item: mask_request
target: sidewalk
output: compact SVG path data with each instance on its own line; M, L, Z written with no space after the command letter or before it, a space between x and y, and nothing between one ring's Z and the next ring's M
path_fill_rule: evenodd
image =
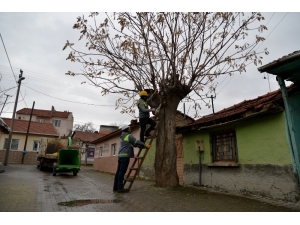
M73 176L72 173L61 173L53 177L51 171L39 171L35 165L17 164L10 164L5 167L5 172L0 174L0 212L300 212L300 203L289 203L271 200L265 198L254 196L237 196L209 190L199 187L158 188L154 186L154 181L136 180L129 193L114 193L112 189L114 177L113 174L103 173L95 170L90 166L82 166L80 171L77 176Z

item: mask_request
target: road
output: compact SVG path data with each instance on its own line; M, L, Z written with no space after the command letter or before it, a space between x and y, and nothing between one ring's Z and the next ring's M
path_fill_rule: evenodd
M40 171L33 165L15 164L11 164L4 167L5 172L0 174L0 212L300 212L300 207L299 203L291 203L281 202L255 196L239 196L207 190L205 188L195 187L159 188L155 186L153 181L141 180L136 180L133 185L129 193L114 193L112 189L114 176L112 174L95 171L91 166L82 166L80 171L76 177L71 173L61 173L53 177L51 171Z

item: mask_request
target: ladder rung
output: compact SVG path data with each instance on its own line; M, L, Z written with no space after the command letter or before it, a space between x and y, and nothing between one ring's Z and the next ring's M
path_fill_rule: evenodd
M143 159L145 157L135 157L135 159Z
M135 180L132 178L125 178L124 180L128 181L129 182L133 182Z
M130 168L130 170L138 170L138 168Z

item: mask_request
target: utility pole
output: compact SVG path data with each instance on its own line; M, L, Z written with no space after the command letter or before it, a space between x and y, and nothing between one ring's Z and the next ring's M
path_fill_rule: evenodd
M213 115L215 113L214 110L214 108L213 99L216 98L216 94L215 96L211 95L210 97L206 96L208 97L206 98L211 98L212 103Z
M87 157L89 144L87 140L86 139L85 146L85 166L87 166Z
M7 99L10 95L4 94L6 95L6 99L1 110L0 115L1 116L3 109L6 103Z
M26 147L28 138L29 131L32 118L33 111L35 103L34 101L33 104L31 112L28 126L26 136L24 147L23 152L22 159L21 163L23 164L25 154L27 153Z
M7 145L5 157L3 164L5 166L7 166L8 159L10 147L12 138L12 134L14 125L14 121L16 109L18 101L19 94L21 83L21 81L25 79L25 77L22 77L23 72L21 69L20 72L19 79L17 83L18 83L18 87L16 97L12 119L10 126L10 131L8 140Z
M183 104L184 112L184 124L186 124L186 120L185 107L185 103Z

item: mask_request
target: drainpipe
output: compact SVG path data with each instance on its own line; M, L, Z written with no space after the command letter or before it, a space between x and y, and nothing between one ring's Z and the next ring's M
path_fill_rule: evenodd
M200 144L198 145L199 159L199 186L203 185L202 184L202 157L203 157L202 155L204 152L203 146L202 149Z
M201 151L199 151L199 186L203 185L202 184L201 180L202 176L201 178L202 174L202 161L201 163L202 159L201 161L202 156L201 158L202 154L201 156Z

